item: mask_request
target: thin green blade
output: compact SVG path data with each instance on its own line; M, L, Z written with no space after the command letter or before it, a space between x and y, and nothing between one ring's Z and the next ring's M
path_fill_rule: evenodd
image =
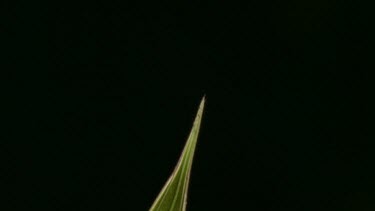
M179 160L172 174L166 183L151 207L150 211L186 211L187 196L190 174L196 145L202 117L205 101L205 97L203 97L198 110L193 126L184 148Z

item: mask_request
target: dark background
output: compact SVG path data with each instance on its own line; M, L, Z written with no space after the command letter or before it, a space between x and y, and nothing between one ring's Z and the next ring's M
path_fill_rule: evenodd
M2 101L9 107L3 110L6 116L0 146L0 151L5 163L0 173L1 181L11 186L6 192L4 210L30 209L67 210L147 210L150 206L174 167L187 137L201 97L206 94L207 102L193 168L189 195L188 210L318 210L322 209L367 211L375 209L374 192L374 149L370 141L370 130L367 123L369 109L367 88L369 83L363 53L369 41L369 30L372 19L369 10L357 1L282 1L269 2L249 1L243 5L215 2L161 3L163 2L130 4L123 1L45 5L29 2L22 5L3 5L3 11L9 18L3 30L10 48L3 59L11 73L11 83L5 90L11 99Z

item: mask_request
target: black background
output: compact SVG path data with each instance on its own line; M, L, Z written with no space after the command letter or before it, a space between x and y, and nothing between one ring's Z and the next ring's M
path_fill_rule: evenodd
M9 23L4 29L10 47L4 62L10 66L12 83L6 90L11 99L5 101L6 125L0 147L6 165L1 172L1 181L13 187L6 190L6 210L23 209L76 210L148 210L176 163L190 129L200 100L205 93L207 102L193 168L188 205L188 210L319 210L325 208L332 210L374 210L374 155L367 123L368 107L366 90L369 81L366 77L363 52L369 40L369 25L371 18L364 5L348 1L316 1L282 1L268 2L250 1L241 5L211 2L163 3L158 1L133 4L123 1L45 5L30 2L23 5L4 5L3 12L9 15Z

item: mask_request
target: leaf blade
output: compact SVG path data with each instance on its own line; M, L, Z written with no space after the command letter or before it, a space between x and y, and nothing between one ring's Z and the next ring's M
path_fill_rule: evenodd
M192 168L193 159L196 146L202 118L205 102L205 97L203 97L199 106L199 108L192 128L185 145L178 162L174 170L164 186L156 199L150 209L150 211L185 211L186 209L188 188L189 184L191 168Z

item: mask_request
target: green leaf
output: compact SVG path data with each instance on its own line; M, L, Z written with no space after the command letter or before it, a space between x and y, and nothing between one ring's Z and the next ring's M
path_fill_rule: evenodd
M198 110L193 126L184 148L179 160L172 174L166 183L151 207L149 211L185 211L187 202L187 196L190 174L191 171L194 153L196 146L199 131L205 102L205 97L203 97Z

